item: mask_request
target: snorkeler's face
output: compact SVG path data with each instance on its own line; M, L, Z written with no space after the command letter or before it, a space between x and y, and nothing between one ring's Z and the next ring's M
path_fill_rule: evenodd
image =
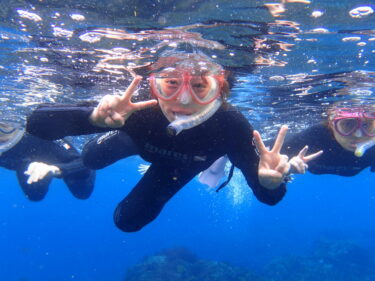
M183 115L191 115L201 111L209 104L220 97L221 85L223 77L222 75L192 75L187 72L170 71L159 73L150 77L151 89L154 95L158 98L159 104L164 114L169 121L172 121L176 119L176 114Z
M372 110L367 110L367 111L362 108L340 108L336 110L335 115L332 119L330 125L333 131L335 138L340 145L345 149L351 151L356 151L357 144L367 142L373 140L375 137L375 112Z
M344 136L336 130L334 126L331 125L332 130L335 138L338 143L345 149L349 151L353 151L354 152L356 150L357 144L370 141L375 139L375 137L371 137L366 135L362 132L361 128L356 129L352 134L345 136Z

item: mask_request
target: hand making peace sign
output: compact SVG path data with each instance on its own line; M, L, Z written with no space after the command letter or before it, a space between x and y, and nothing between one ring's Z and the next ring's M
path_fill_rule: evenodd
M157 100L151 100L142 102L134 103L131 102L131 98L142 78L141 76L136 76L132 82L123 95L107 95L102 98L99 104L92 113L89 118L91 123L96 126L103 127L119 128L123 126L125 122L133 112L157 105Z
M262 186L268 189L274 189L278 187L283 181L285 177L290 173L291 163L288 162L288 156L280 154L281 149L283 145L288 128L286 125L281 127L273 147L271 150L268 150L264 144L259 132L255 130L253 134L255 144L259 153L260 161L259 160L258 175L259 181ZM321 155L322 151L306 156L304 155L307 151L307 147L304 147L299 153L297 157L300 162L299 165L306 165L306 162L312 160Z

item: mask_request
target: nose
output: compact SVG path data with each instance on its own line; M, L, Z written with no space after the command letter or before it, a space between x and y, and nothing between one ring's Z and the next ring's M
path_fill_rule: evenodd
M186 90L185 90L178 96L178 100L181 104L186 105L190 103L191 101L191 97L190 93Z
M354 136L357 137L358 137L358 138L363 136L363 134L360 128L359 128L355 131Z

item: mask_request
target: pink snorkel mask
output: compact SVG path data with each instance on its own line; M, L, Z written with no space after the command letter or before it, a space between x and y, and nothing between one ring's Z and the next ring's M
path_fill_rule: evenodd
M335 111L333 115L332 121L335 131L339 134L344 137L350 136L354 134L357 136L358 129L360 133L359 137L365 136L374 138L373 139L367 140L356 145L355 155L359 157L363 156L366 151L367 150L375 145L375 111L367 111L362 108L340 108Z
M359 128L363 135L370 137L375 137L375 111L366 111L361 108L351 108L353 109L345 108L341 108L334 111L334 116L332 120L334 128L335 128L336 132L343 136L349 136L356 132Z

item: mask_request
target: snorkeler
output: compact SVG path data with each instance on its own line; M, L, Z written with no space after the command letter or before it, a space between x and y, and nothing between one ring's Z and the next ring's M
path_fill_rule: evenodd
M151 164L141 179L127 196L119 203L114 214L115 223L122 231L131 232L137 231L155 219L168 201L183 187L198 174L206 169L220 157L226 155L233 164L241 170L258 201L274 206L282 199L286 192L285 179L289 171L288 156L279 154L287 131L286 125L282 127L272 149L268 150L265 146L259 133L253 129L246 118L236 109L224 100L229 90L226 73L221 66L211 61L203 54L174 53L163 57L152 65L149 80L151 92L155 100L133 103L131 99L142 77L137 76L122 96L114 95L106 95L96 107L87 104L67 105L41 105L28 118L27 131L42 138L55 139L68 135L77 135L111 131L115 128L120 131L110 132L91 141L84 148L82 154L85 165L94 169L102 168L124 157L137 154ZM318 155L305 156L306 163Z
M309 149L314 150L324 149L323 155L309 165L308 170L314 174L332 174L344 176L354 176L366 168L371 166L371 171L375 172L375 106L361 106L363 107L343 108L334 108L329 113L328 123L315 125L305 130L298 134L290 136L285 143L283 152L290 153L300 148L307 142ZM298 156L289 160L292 165L292 170L297 172L303 172L307 166L302 163Z
M0 166L11 170L15 170L17 175L18 181L27 198L32 201L39 201L43 199L47 193L49 185L53 177L62 178L73 195L79 199L87 199L93 191L95 178L95 171L89 169L83 166L82 160L77 150L70 144L64 140L52 141L47 141L25 133L21 127L8 122L0 122Z

